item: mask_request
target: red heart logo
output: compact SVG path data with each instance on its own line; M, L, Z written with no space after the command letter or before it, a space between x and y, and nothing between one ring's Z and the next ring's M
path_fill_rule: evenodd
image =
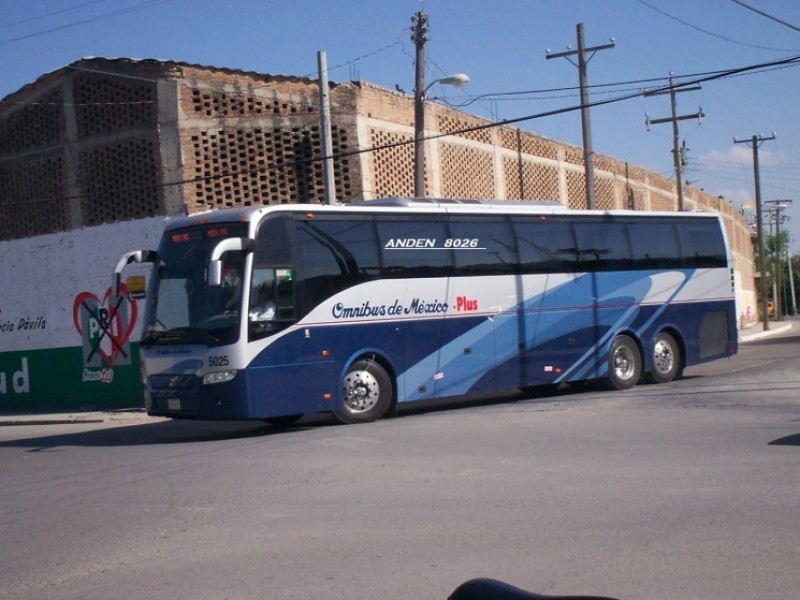
M97 352L103 362L110 368L114 366L118 355L124 352L124 346L133 332L138 314L137 302L127 296L127 287L123 282L120 286L120 296L113 299L109 305L112 289L108 288L102 300L92 292L83 292L77 295L73 304L73 319L75 327L80 335L84 335L82 326L81 311L85 311L88 316L98 322L101 330L99 339L93 343L93 352ZM130 306L130 313L127 324L124 319L125 313L120 309L126 301ZM106 316L101 318L101 313Z

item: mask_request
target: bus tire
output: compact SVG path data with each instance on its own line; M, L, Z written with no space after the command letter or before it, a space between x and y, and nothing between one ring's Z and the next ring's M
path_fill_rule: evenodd
M610 390L627 390L636 385L641 376L642 368L642 360L638 345L632 338L626 335L619 335L612 342L608 357L608 373L602 382Z
M646 379L653 383L667 383L679 377L682 370L682 354L680 346L674 336L668 333L662 332L657 335L654 340L651 352L652 367L650 372L646 375Z
M350 365L342 381L341 388L341 402L333 412L337 420L346 424L362 423L374 421L382 417L390 407L393 394L391 378L381 366L373 360L361 359Z

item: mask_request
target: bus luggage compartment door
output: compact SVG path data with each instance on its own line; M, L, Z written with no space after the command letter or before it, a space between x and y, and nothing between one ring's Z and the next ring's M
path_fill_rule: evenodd
M337 378L333 359L322 361L251 367L248 372L250 396L249 401L252 415L257 418L266 418L277 416L316 412L333 409L336 394L335 385Z

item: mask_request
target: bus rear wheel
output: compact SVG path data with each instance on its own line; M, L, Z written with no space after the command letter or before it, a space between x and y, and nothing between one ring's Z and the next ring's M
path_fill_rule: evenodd
M652 383L667 383L679 377L682 369L682 360L681 349L673 335L663 332L657 335L653 344L651 357L652 361L652 368L645 378Z
M615 390L626 390L635 386L641 376L642 366L642 358L637 344L630 336L620 335L613 340L608 357L608 373L603 382L608 389Z
M392 395L392 383L391 379L384 369L373 360L366 360L362 359L355 362L350 366L342 381L341 388L341 402L334 411L334 415L340 422L348 424L370 422L381 418L387 411L391 403Z

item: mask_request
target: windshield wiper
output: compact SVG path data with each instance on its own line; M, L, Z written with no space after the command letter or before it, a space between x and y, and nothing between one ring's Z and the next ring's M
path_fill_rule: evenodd
M140 341L140 346L147 347L159 340L161 336L164 332L164 330L147 330Z
M205 329L194 327L179 327L171 329L147 331L142 340L141 345L148 346L156 342L168 343L198 343L196 338L201 337L205 341L210 341L214 343L220 343L220 339Z

